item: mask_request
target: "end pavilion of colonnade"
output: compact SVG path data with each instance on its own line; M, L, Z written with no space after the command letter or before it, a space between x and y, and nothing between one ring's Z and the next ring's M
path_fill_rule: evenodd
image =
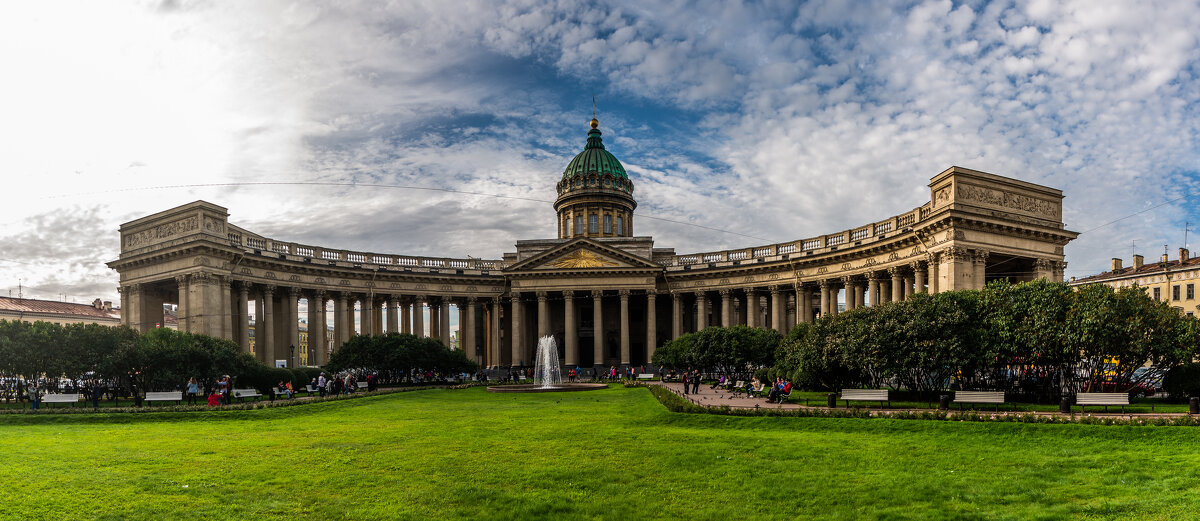
M930 200L907 212L841 232L749 248L678 255L670 248L655 248L653 238L633 235L633 184L618 160L604 149L595 120L586 147L566 168L555 204L558 238L517 241L515 251L495 260L442 258L341 250L268 238L229 223L226 208L200 200L121 225L121 254L108 265L119 272L123 323L143 332L163 322L163 304L177 304L180 330L232 339L261 360L320 365L351 335L402 332L428 336L463 349L484 367L529 366L538 337L554 335L565 366L647 366L657 345L711 325L763 327L785 332L797 323L846 309L906 299L915 292L980 288L989 280L1063 279L1063 246L1078 235L1063 228L1060 190L955 166L930 179ZM305 301L307 324L332 325L332 334L313 334L301 343L301 301ZM457 314L457 332L452 332L452 314Z

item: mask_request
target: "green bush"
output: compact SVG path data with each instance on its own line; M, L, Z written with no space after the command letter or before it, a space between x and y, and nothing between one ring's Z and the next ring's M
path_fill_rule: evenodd
M1185 400L1191 397L1195 397L1200 396L1200 363L1191 363L1175 367L1169 370L1165 376L1163 382L1163 386L1171 399L1176 400Z

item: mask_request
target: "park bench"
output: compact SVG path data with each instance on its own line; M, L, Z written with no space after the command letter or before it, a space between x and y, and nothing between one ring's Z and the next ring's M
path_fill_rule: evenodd
M1126 404L1129 405L1129 393L1078 393L1076 396L1076 403L1081 406L1081 411L1086 413L1086 406L1091 405L1100 405L1104 406L1106 412L1109 405L1119 405L1124 414Z
M73 405L79 401L80 397L79 393L62 393L58 394L46 394L41 397L41 404L60 403L68 403Z
M846 402L846 406L849 407L848 401L879 401L882 405L885 401L890 406L889 390L885 389L843 389L841 399Z
M1005 403L1005 393L1002 391L956 391L954 397L954 401L960 405L960 411L962 408L962 404L970 403L971 404L996 404L996 410L999 411L999 404Z
M181 403L183 399L183 391L171 391L169 392L147 392L145 396L145 401L149 402L162 401L174 401L178 403Z
M246 398L259 398L263 395L254 389L233 389L232 393L232 397L240 400L244 400Z
M310 384L306 385L304 391L311 394L312 393L316 393L320 390L315 386L314 386Z
M368 388L368 382L364 381L357 381L356 384L357 389L364 390Z
M655 375L651 373L641 373L637 375L637 380L651 380L655 379Z

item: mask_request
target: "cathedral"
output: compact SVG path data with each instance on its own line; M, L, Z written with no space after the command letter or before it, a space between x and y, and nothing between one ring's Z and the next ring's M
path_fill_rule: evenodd
M592 120L584 149L568 163L557 186L555 238L516 241L514 251L492 259L424 257L392 253L350 251L266 237L230 223L227 208L201 200L122 224L120 257L107 265L119 273L123 325L145 331L163 322L164 303L178 306L178 329L231 339L266 363L320 365L350 336L402 332L432 337L466 351L485 368L532 366L538 337L554 336L565 367L648 366L656 347L683 334L712 326L744 325L786 331L796 324L844 310L906 299L914 293L981 288L989 280L1063 279L1063 246L1078 235L1063 226L1061 190L954 166L930 178L928 200L908 211L845 230L779 243L727 250L677 254L674 248L656 248L654 238L635 234L636 187L619 160L604 147L598 121ZM302 344L302 324L332 324L332 335L313 334Z

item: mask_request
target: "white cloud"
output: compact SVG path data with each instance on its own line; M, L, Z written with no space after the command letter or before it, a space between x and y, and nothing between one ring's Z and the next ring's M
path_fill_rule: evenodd
M76 245L100 260L115 257L115 227L124 220L203 197L229 207L234 222L285 240L384 252L497 257L519 239L553 235L553 218L547 201L566 161L582 147L589 96L599 94L606 141L635 177L640 212L780 241L838 231L909 210L925 201L928 178L955 163L1064 189L1068 226L1083 231L1195 189L1197 119L1200 10L1192 3L994 2L979 5L930 0L902 8L888 2L731 3L722 1L581 3L565 1L294 4L281 2L186 4L172 9L79 2L68 17L36 5L11 10L0 22L0 58L14 73L0 100L6 120L0 139L17 145L5 154L6 177L23 197L0 210L10 244L27 244L46 233L29 216L109 210L87 215L111 240ZM1099 271L1132 240L1159 241L1193 213L1181 202L1086 234L1067 250L1074 275ZM747 246L758 240L643 218L636 231L680 252ZM250 181L320 181L402 185L499 194L508 199L423 191L291 186L144 190L155 186ZM0 276L10 286L22 271L57 288L115 285L114 273L39 269L0 263ZM71 265L75 257L47 249L45 255Z

